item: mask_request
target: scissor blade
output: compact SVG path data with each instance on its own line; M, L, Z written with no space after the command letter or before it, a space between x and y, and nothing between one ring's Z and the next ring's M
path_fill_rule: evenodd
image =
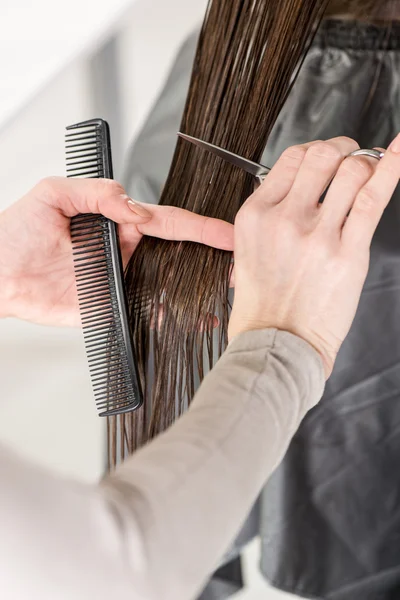
M197 146L213 153L228 162L246 171L255 177L265 176L270 170L269 168L263 165L256 163L215 145L201 140L197 138L178 132L178 136L192 143Z

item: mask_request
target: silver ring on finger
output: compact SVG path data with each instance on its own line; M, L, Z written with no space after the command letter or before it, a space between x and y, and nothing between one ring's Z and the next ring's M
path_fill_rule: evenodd
M366 156L380 160L384 157L385 153L381 151L374 149L359 149L349 154L348 156Z

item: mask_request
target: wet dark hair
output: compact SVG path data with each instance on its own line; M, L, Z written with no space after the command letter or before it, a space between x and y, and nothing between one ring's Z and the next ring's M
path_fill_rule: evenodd
M164 430L186 409L207 369L211 368L226 346L229 308L228 293L232 254L194 243L165 241L144 237L128 264L126 278L132 331L145 395L145 405L133 414L109 419L108 430L110 466ZM255 161L259 161L272 128L295 80L303 58L328 4L327 0L210 0L200 35L188 94L181 125L181 131L221 146ZM199 214L233 222L239 209L253 189L253 179L242 171L214 156L178 139L170 171L159 204L186 208ZM342 11L345 5L358 15L382 3L365 0L331 1L330 11ZM216 340L209 314L218 316L220 323Z

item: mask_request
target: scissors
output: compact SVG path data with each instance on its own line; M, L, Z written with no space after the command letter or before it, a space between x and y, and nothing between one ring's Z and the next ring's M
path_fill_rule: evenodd
M242 169L256 178L256 187L259 187L271 169L268 167L249 160L222 148L208 142L203 141L197 138L179 132L178 136L199 147L209 151L230 163Z
M199 147L209 151L230 163L242 169L256 178L256 188L260 186L268 174L272 170L268 167L244 158L227 150L189 135L178 132L178 136L187 141ZM359 149L348 155L351 156L368 156L381 161L385 153L375 149Z

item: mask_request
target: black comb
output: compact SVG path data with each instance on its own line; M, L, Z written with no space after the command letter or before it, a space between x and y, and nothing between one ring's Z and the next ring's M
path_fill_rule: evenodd
M143 399L128 321L128 312L117 226L114 222L100 215L82 214L71 219L71 233L78 297L85 342L96 405L100 416L109 416L126 413L137 409L142 405ZM67 177L96 178L113 178L109 125L103 119L94 119L67 126L66 147Z

